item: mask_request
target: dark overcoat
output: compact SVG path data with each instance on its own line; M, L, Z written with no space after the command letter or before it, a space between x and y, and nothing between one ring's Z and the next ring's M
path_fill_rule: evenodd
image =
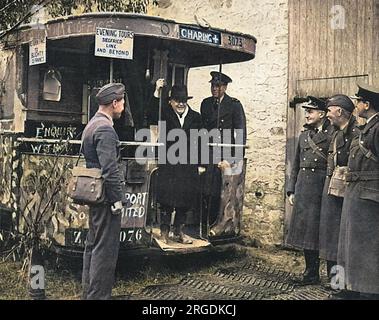
M336 131L331 142L328 153L328 165L327 174L322 199L319 240L320 244L319 250L320 258L332 261L337 261L338 239L339 237L341 214L343 202L343 197L337 197L332 195L328 195L328 191L330 180L336 165L340 167L347 166L351 143L354 138L358 135L359 131L356 120L353 116L345 129Z
M300 135L292 170L287 189L287 195L295 193L295 201L291 218L289 224L288 234L286 236L286 244L300 249L315 250L319 250L319 230L320 216L322 193L326 176L327 161L326 160L327 154L334 129L328 120L326 120L321 131L316 133L313 129L304 130ZM317 147L317 152L313 150L309 138L310 137Z
M168 163L159 165L157 181L157 201L166 206L178 208L190 208L196 206L199 197L200 179L198 171L199 164L190 164L190 157L191 143L193 143L190 138L190 129L200 130L204 128L200 114L194 111L189 107L188 113L185 119L183 127L182 127L176 114L169 105L165 105L162 109L162 121L166 121L166 130L167 134L174 129L181 129L185 133L187 146L187 164L172 164ZM168 151L176 142L170 141L166 141L166 150ZM159 99L154 98L152 103L155 104L155 109L158 108Z
M348 184L344 200L342 211L338 253L338 264L344 267L347 289L360 292L379 294L379 113L362 129L361 136L353 140L350 151L348 166L351 173L347 178ZM358 145L361 143L365 150ZM367 153L367 150L372 153Z
M218 106L213 97L211 97L204 99L201 105L201 116L206 129L210 131L217 128L219 132L219 138L218 142L223 143L227 142L229 143L246 144L246 116L242 104L238 99L230 97L229 95L225 94L221 102L218 111ZM209 157L211 165L207 166L207 171L203 178L204 178L203 189L204 194L219 197L221 190L221 171L213 161L214 150L211 148ZM231 129L231 142L224 141L222 133L226 129ZM240 139L235 140L235 129L240 129L243 135ZM223 155L222 155L220 159L216 159L216 163L225 160L232 161ZM236 154L231 153L233 157ZM243 151L241 155L245 155ZM216 142L212 140L209 142Z

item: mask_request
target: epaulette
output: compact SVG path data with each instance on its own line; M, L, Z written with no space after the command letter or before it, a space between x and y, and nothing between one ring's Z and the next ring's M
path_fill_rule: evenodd
M233 102L237 102L240 103L240 101L236 98L232 98L234 97L231 98Z

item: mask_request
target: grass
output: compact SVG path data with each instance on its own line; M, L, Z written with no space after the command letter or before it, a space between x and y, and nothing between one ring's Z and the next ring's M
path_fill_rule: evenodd
M158 284L173 284L178 282L185 276L193 274L203 274L212 273L217 269L241 261L241 263L262 261L274 265L296 272L301 272L303 268L301 256L296 253L272 249L268 250L238 246L230 246L210 252L181 255L152 255L142 255L138 256L128 255L119 259L116 274L116 280L112 294L113 296L124 297L140 292L146 286ZM45 259L46 281L46 295L48 300L79 300L81 296L81 272L82 264L81 259L66 258L51 256ZM26 277L20 273L21 264L17 262L0 262L0 300L10 300L29 299Z

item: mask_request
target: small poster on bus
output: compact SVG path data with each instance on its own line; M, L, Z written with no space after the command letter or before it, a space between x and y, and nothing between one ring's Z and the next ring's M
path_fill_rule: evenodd
M106 57L120 59L133 59L134 32L126 30L111 29L105 28L96 28L95 45L95 56Z

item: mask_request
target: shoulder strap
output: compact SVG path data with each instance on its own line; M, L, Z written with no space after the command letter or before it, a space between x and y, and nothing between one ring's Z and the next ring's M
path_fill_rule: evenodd
M379 162L379 160L372 152L372 151L363 146L362 142L361 144L362 138L362 131L359 136L359 140L358 142L360 150L361 150L365 157L376 162Z
M308 130L308 138L309 144L312 149L314 152L325 160L327 160L327 156L323 153L322 153L314 142L311 138L310 136L310 132Z

